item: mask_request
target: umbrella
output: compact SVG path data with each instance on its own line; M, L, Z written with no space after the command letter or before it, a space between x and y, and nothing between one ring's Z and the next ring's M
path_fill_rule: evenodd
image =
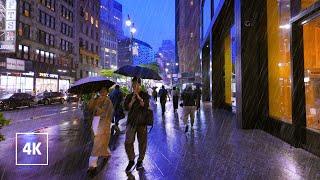
M75 82L75 83L68 91L69 93L80 94L85 94L99 91L100 90L104 87L107 88L109 88L115 84L115 83L111 81L104 77L98 76L96 77L87 77L79 80Z
M151 69L143 67L137 66L133 66L127 65L118 69L115 73L120 74L126 76L133 77L137 77L143 79L149 79L158 80L162 80L162 79L159 74Z

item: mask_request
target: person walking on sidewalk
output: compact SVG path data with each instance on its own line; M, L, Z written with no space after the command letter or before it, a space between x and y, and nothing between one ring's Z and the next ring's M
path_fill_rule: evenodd
M189 125L188 124L188 119L190 115L191 123L191 128L193 127L195 115L196 105L196 101L195 103L196 97L195 93L192 89L192 86L188 85L184 91L181 96L183 103L183 121L186 127L185 128L185 132L188 132Z
M110 135L110 128L113 111L113 107L112 103L110 99L107 95L108 95L108 90L104 87L100 92L100 96L98 97L92 97L89 102L88 104L88 108L93 112L94 116L99 116L100 118L97 130L95 133L92 151L91 154L89 161L89 166L88 173L91 173L95 171L97 167L97 161L99 157L102 157L106 159L111 155L108 145L109 145Z
M165 105L166 107L166 103L168 96L168 92L163 85L162 87L159 91L160 102L162 111L162 114L163 116L166 110Z
M152 93L153 98L155 102L157 102L157 98L158 94L156 89L154 86Z
M200 110L200 106L201 98L202 93L199 85L198 85L195 90L196 100L196 104L197 110Z
M110 98L114 107L113 120L112 120L115 124L116 131L120 132L119 131L119 126L118 128L119 122L119 120L123 119L125 115L124 114L122 106L123 96L122 92L120 90L120 86L118 85L116 85L114 90L110 93Z
M175 113L178 108L178 106L180 94L179 90L175 87L173 87L172 95L173 99L173 105L174 111Z
M149 98L150 100L149 94L141 90L141 79L137 78L132 78L132 86L133 92L126 97L124 105L125 109L129 111L128 115L126 131L125 144L125 148L129 161L128 165L126 168L126 172L130 172L133 167L135 163L134 161L135 157L134 147L135 137L137 133L137 137L139 145L139 157L136 166L137 171L143 167L143 162L145 155L147 147L147 125L137 125L135 122L137 117L142 114L146 112L149 107Z

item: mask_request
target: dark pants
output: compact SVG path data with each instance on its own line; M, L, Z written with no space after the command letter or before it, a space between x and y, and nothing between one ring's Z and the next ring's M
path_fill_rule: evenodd
M166 106L166 100L161 100L160 102L162 110L162 114L164 114L166 110L165 104Z
M178 109L178 107L179 97L177 96L173 96L173 104L174 110Z
M153 96L155 102L156 100L157 102L157 96Z
M135 157L134 147L135 137L137 133L137 137L139 145L139 156L138 161L143 161L144 158L146 153L147 145L147 127L145 126L136 126L127 125L126 132L125 144L125 148L129 161L134 161Z

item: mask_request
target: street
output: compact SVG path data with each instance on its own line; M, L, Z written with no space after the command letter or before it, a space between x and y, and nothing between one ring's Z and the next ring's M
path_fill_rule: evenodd
M116 140L112 155L106 164L93 179L320 179L320 158L304 150L295 148L277 138L260 130L243 130L235 128L235 116L227 111L212 109L210 104L204 103L201 111L197 113L194 129L184 134L184 125L180 119L181 113L181 108L174 115L171 102L167 103L167 111L164 117L161 117L160 105L152 102L152 106L155 112L155 121L154 126L148 137L149 144L143 170L139 172L135 170L130 174L126 174L124 170L127 164L127 159L124 148L124 136L123 132ZM88 166L88 160L92 146L89 129L82 121L80 112L75 105L54 105L50 106L40 106L36 108L5 112L6 117L12 118L12 124L1 131L6 135L7 140L0 143L0 175L1 179L49 179L83 179L87 179L86 171ZM15 166L15 132L30 132L49 132L49 166ZM122 133L125 127L125 120L120 121ZM138 153L136 145L136 154Z

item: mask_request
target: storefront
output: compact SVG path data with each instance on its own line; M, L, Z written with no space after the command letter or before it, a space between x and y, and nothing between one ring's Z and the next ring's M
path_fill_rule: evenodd
M32 93L33 89L34 73L30 70L32 70L32 64L30 61L26 61L18 59L10 58L1 58L0 61L0 92L7 92L11 93L18 92L23 92Z
M37 64L37 62L27 61L18 59L10 58L0 59L0 92L14 93L15 92L38 93L46 91L60 91L65 92L70 88L70 84L74 82L75 71L59 68L46 66L42 64Z
M213 108L224 108L236 112L238 128L249 129L260 128L288 142L296 147L304 148L320 156L320 146L319 142L320 136L320 0L299 0L295 1L279 0L246 1L236 0L223 0L217 9L211 6L211 23L202 20L202 28L210 28L207 30L203 29L203 36L201 48L203 79L210 73L210 68L206 67L212 60L212 94ZM202 18L207 16L209 9L202 7ZM211 0L204 0L206 5Z

